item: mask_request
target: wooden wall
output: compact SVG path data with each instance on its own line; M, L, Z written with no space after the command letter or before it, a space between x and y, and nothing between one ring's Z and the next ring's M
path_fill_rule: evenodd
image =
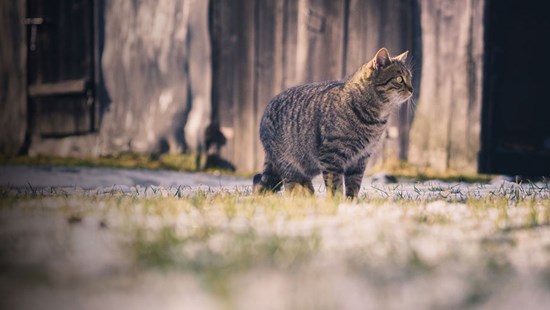
M211 35L213 54L213 93L214 121L218 123L229 142L222 150L222 155L232 162L242 171L260 170L263 163L263 152L258 136L259 121L266 105L273 96L282 90L294 85L316 81L340 79L350 74L363 63L369 61L380 47L385 46L395 55L409 49L412 55L419 55L417 2L413 0L364 1L358 0L333 1L327 0L287 0L247 1L213 0L210 7ZM411 115L405 105L391 121L394 134L384 145L384 158L406 158Z
M380 160L403 159L417 165L434 167L441 170L476 171L479 146L483 42L483 13L485 0L340 0L210 0L208 9L203 1L172 0L160 5L153 1L138 0L127 3L106 2L100 14L102 44L98 48L104 92L100 133L90 137L75 136L48 142L32 141L31 148L35 153L73 155L74 145L90 138L80 149L83 156L122 151L152 152L167 144L168 151L199 150L204 143L205 129L211 122L220 128L228 140L221 153L241 171L258 171L263 163L262 149L258 136L259 121L265 106L275 94L291 86L308 82L343 78L372 57L382 45L395 54L411 50L417 107L415 112L406 105L392 117ZM0 2L0 88L0 121L8 134L0 135L0 152L13 154L22 146L26 127L26 89L25 0ZM212 68L212 86L210 91L210 68ZM60 149L70 150L59 154Z

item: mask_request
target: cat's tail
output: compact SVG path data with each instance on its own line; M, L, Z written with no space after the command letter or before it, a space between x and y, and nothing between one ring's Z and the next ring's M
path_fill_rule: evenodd
M277 192L281 190L282 184L282 180L279 174L274 171L272 163L266 160L263 173L255 175L253 179L253 189L255 193Z

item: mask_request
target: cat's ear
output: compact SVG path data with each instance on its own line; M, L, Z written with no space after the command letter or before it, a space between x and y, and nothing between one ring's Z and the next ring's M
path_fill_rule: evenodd
M373 60L373 66L375 70L378 69L383 68L387 66L391 63L391 59L388 50L385 48L381 48L376 54Z
M396 56L392 59L396 59L395 60L403 62L404 61L407 59L407 55L409 55L409 51L405 51L405 52L398 56Z
M405 61L408 55L409 51L405 51L405 52L393 58L393 59L398 61L403 62Z

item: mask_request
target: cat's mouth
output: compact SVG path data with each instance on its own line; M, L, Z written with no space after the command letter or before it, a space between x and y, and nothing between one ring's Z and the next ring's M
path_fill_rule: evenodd
M413 89L409 87L407 87L407 89L399 94L400 98L400 104L401 104L405 102L411 98L413 94Z

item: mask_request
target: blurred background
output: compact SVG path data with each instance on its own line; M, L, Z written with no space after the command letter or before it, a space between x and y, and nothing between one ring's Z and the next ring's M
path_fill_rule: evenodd
M413 72L416 104L405 104L393 115L379 156L371 165L398 162L443 171L544 175L550 174L550 105L548 91L550 64L545 58L549 37L544 33L550 26L541 1L529 0L340 0L145 0L123 1L93 0L0 0L0 153L4 156L96 157L125 152L152 154L199 154L203 159L196 165L222 165L244 172L260 171L263 163L263 152L258 136L259 119L270 98L285 88L309 82L344 78L370 59L379 48L387 47L394 56L409 49Z

